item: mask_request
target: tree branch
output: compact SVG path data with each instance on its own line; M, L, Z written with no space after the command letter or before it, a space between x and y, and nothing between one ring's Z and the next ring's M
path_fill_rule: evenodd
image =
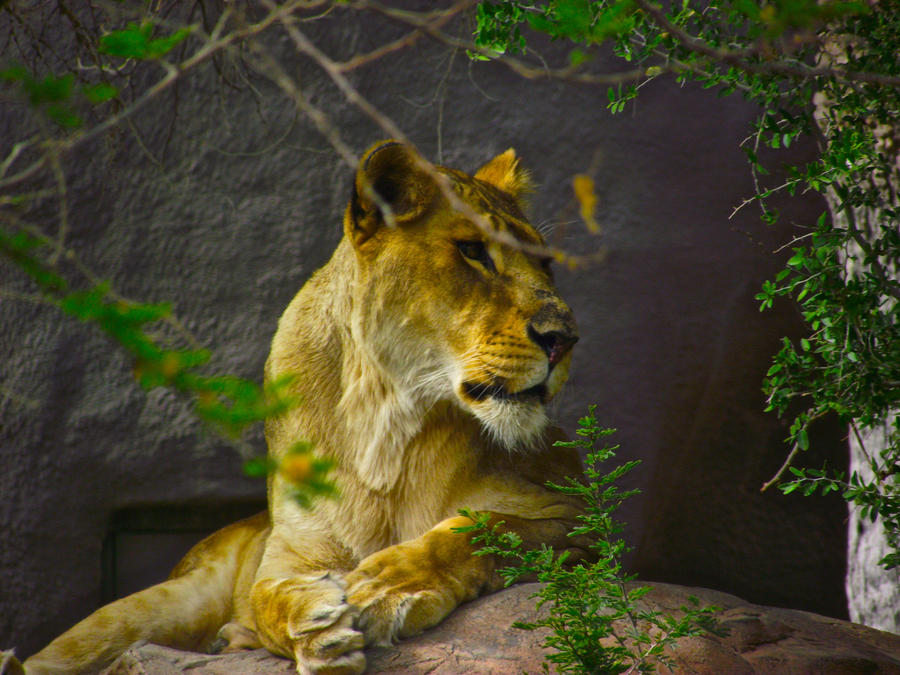
M280 21L297 49L311 58L321 67L350 103L357 107L391 137L413 148L414 146L398 126L358 92L344 74L341 65L333 60L312 43L304 33L297 28L296 23L290 15L284 15ZM576 258L559 249L520 241L509 232L496 230L483 214L479 213L457 195L447 177L419 154L415 153L416 164L434 179L440 190L451 206L469 219L489 238L499 243L530 254L576 264L592 259L592 255ZM296 85L269 55L268 60L269 66L278 69L278 82L313 119L317 126L326 136L345 161L352 167L356 167L356 157L341 140L324 114L309 103ZM387 207L373 191L372 197L382 208ZM262 0L265 6L272 7L272 0Z
M204 44L190 57L176 65L161 63L166 69L166 75L129 106L110 116L89 130L75 134L65 140L47 141L42 144L46 152L42 156L20 172L0 181L0 189L25 181L47 166L52 159L52 152L47 152L48 146L52 146L53 152L60 154L68 152L85 143L96 138L133 115L169 88L188 72L200 65L217 53L237 42L260 33L307 3L300 0L296 0L274 8L272 12L257 23L246 26L218 37L231 10L226 8L217 26Z
M730 50L714 47L684 31L681 27L669 20L663 8L647 0L634 0L634 4L653 19L661 28L677 38L682 45L689 50L717 62L726 63L747 72L757 74L775 74L808 80L820 77L829 77L841 81L867 83L893 88L900 87L900 77L881 74L847 70L826 65L808 66L799 62L792 64L776 60L759 63L750 63L747 59L761 53L760 49L740 50Z

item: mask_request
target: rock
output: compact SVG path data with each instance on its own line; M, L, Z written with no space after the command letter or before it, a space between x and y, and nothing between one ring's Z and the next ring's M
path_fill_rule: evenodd
M101 675L174 675L186 672L199 675L212 675L264 673L268 675L292 674L297 673L290 661L275 656L263 649L224 655L207 655L198 653L181 651L141 641L136 643L109 667Z
M712 590L664 584L652 584L652 591L639 602L641 608L679 614L679 608L688 605L690 595L698 598L702 606L720 606L719 625L728 635L682 638L668 654L673 661L673 670L660 665L659 674L688 673L696 675L849 675L862 674L900 675L900 636L802 611L753 605L735 596ZM374 649L367 652L369 674L449 675L466 674L518 675L541 672L546 653L541 646L547 630L526 631L510 628L513 621L530 621L538 617L531 597L538 584L524 584L474 601L460 608L438 627L389 649ZM102 675L221 675L239 673L243 675L288 675L295 672L290 662L262 650L215 656L184 652L145 643L137 643Z

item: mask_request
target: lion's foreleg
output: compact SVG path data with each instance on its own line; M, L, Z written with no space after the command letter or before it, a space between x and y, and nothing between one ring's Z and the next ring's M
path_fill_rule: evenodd
M496 573L497 561L493 555L475 556L470 534L459 533L456 528L473 524L468 517L460 516L445 520L418 538L389 547L370 555L346 576L349 602L360 609L359 628L364 631L367 643L386 645L397 639L417 634L437 624L460 604L502 587L505 581ZM517 532L526 548L535 548L545 542L569 553L572 562L587 555L586 541L574 541L566 536L573 521L563 518L531 519L489 513L491 525L502 522L501 530Z
M420 537L379 551L367 557L346 577L349 601L360 609L359 626L365 633L367 643L386 645L397 639L414 635L437 624L460 604L492 589L491 580L495 562L490 557L475 557L467 535L455 532L454 528L471 524L471 520L464 517L455 517L443 521Z
M251 599L258 635L264 646L273 652L296 660L298 672L304 675L357 675L365 670L365 659L362 650L364 644L363 635L353 628L357 612L347 601L345 586L340 573L341 564L320 553L314 563L301 559L279 534L277 528L270 537L256 580L251 591ZM307 551L317 549L315 541L307 540L304 547Z

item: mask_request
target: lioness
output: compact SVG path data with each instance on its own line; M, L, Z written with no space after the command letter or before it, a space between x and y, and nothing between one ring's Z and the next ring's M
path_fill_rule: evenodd
M331 260L306 283L281 317L265 370L267 381L289 372L301 405L265 425L270 455L280 459L298 439L312 439L318 452L333 458L340 500L319 499L309 511L297 505L285 476L275 473L268 482L269 512L226 527L192 548L167 581L101 608L25 662L26 673L90 673L102 669L138 638L186 649L233 650L262 647L296 661L298 673L340 675L364 672L366 644L386 645L436 625L459 604L500 587L491 557L473 557L468 536L453 529L471 522L457 513L462 507L490 513L532 546L545 542L580 556L585 546L565 536L580 510L577 503L544 487L545 482L581 472L576 452L552 447L560 432L549 425L544 407L565 382L577 333L571 310L556 292L540 235L523 216L522 201L530 183L513 150L505 151L470 176L448 168L425 170L410 147L391 141L376 144L361 159L343 221L344 235ZM437 174L472 211L481 214L498 235L488 236L437 186Z

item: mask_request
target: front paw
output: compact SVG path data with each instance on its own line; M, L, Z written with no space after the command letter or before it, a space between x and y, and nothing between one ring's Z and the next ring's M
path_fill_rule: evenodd
M364 646L364 635L354 628L358 614L356 607L348 603L344 583L330 574L326 574L304 589L305 593L312 597L296 605L294 615L288 622L288 630L294 642L294 655L297 662L297 671L302 675L358 675L365 670L366 662L362 650Z
M351 627L352 617L347 624L342 620L332 626L295 637L294 646L294 656L297 666L297 672L301 675L360 675L366 670L366 660L362 650L365 644L363 634ZM355 612L346 615L353 617Z
M415 556L411 546L402 544L374 553L365 559L345 577L348 601L359 610L356 627L364 633L366 645L389 646L398 639L415 635L437 624L457 606L457 600L447 587L447 580Z
M272 651L295 658L299 675L358 675L365 670L366 664L362 650L365 644L363 634L354 628L358 613L356 608L347 602L344 582L330 573L319 576L296 577L291 579L267 580L257 590L257 622L263 644Z

